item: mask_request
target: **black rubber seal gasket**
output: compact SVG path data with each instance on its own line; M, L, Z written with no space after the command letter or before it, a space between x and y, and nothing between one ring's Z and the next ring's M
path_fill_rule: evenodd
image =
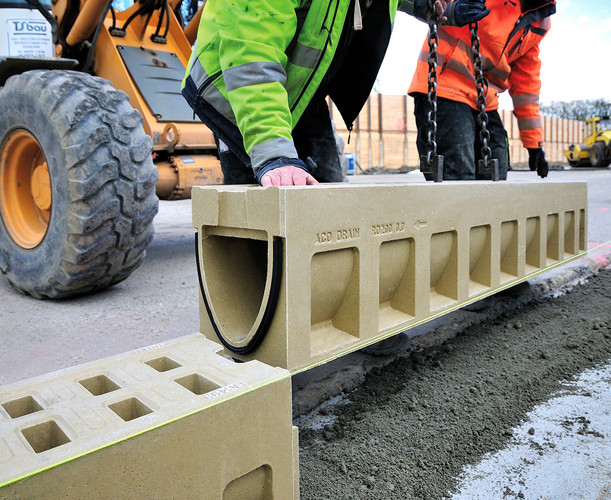
M199 235L197 231L195 234L195 253L197 270L199 285L203 300L211 323L216 334L222 345L232 352L238 354L247 354L255 350L265 338L276 310L282 281L283 249L283 244L281 238L274 238L273 243L272 273L269 296L262 319L257 330L250 341L246 346L239 347L232 344L222 336L220 329L214 320L206 293L205 293L199 259Z

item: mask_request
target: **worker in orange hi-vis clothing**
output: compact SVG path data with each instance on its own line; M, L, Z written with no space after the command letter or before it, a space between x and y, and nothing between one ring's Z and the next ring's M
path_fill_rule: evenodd
M509 164L506 133L498 112L498 94L508 89L513 102L513 112L517 119L522 143L529 153L529 167L543 177L547 176L548 166L543 149L543 133L539 102L541 62L539 58L539 43L550 28L550 17L556 10L555 0L480 0L483 8L490 12L480 20L477 32L480 40L479 51L483 73L483 90L487 120L483 123L490 135L487 141L491 158L499 161L499 179L506 179ZM477 43L473 43L470 26L458 27L445 25L442 20L437 31L437 109L436 154L443 155L444 179L455 180L490 179L490 173L478 173L476 166L481 157L482 140L480 134L482 127L478 115L483 102L479 103L474 64L474 54L477 55ZM408 94L415 98L415 114L418 130L417 144L420 155L426 155L429 99L428 93L429 71L428 59L429 45L427 39L423 46ZM429 174L424 174L430 181L433 177Z

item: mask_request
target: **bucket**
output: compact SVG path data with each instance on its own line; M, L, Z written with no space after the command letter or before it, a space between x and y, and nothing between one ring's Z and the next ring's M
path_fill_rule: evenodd
M354 153L347 153L343 154L345 155L347 162L347 172L345 172L349 175L354 175L355 173L355 164Z

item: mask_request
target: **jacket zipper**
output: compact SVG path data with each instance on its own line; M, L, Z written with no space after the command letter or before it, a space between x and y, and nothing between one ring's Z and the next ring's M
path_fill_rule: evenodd
M328 2L327 7L321 28L320 28L319 32L325 30L326 30L328 34L330 34L330 30L328 29L326 25L329 14L331 7L331 2Z
M530 29L530 26L527 26L523 31L521 36L517 43L508 51L507 55L510 57L517 48L518 55L520 53L522 45L527 34Z
M212 75L207 78L200 86L197 91L197 97L201 96L204 91L212 84L215 79L219 77L222 73L222 71L218 71Z
M336 1L335 11L332 19L330 29L325 26L327 19L328 13L330 9L330 4L321 31L324 29L327 31L327 38L325 42L325 45L322 50L320 59L317 62L311 74L294 103L291 107L291 113L293 112L311 82L317 71L320 65L325 53L327 49L327 44L332 46L331 37L331 32L336 18L337 12L339 5L339 1Z
M456 43L454 43L450 50L446 55L439 74L443 74L445 69L454 52L459 42L458 40Z

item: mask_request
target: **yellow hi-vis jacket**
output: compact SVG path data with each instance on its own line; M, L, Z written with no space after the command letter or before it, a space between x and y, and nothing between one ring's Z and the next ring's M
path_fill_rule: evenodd
M539 94L541 85L540 74L539 43L550 28L550 15L555 12L555 0L486 0L486 7L492 10L490 14L480 21L478 30L484 77L487 81L486 96L486 110L498 109L498 94L508 89L513 102L514 114L517 118L521 141L525 148L541 148L543 140L543 123L540 115ZM462 102L477 110L477 93L475 81L470 27L442 27L438 28L438 73L437 96L455 101ZM415 73L408 93L428 93L428 42L424 41Z
M333 59L344 28L353 30L348 53L328 92L347 125L351 126L369 95L389 42L396 11L401 0L375 0L371 3L359 0L367 12L360 16L361 9L355 9L355 0L207 0L200 23L197 39L183 83L183 94L205 123L227 143L232 150L241 149L255 171L267 161L280 157L298 158L291 134L301 115L322 83Z

